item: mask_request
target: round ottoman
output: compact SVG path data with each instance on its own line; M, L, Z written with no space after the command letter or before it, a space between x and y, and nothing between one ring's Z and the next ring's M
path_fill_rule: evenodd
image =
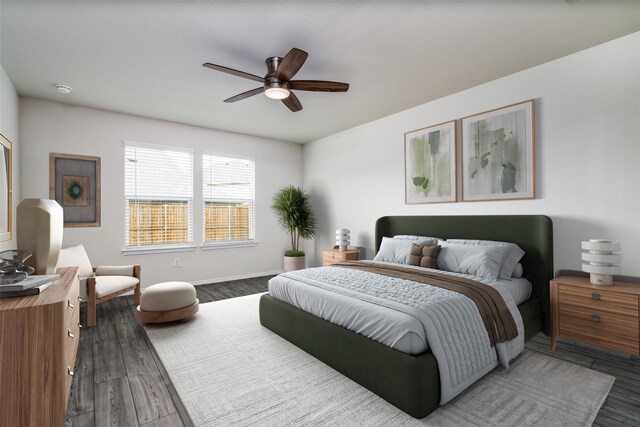
M175 321L180 321L185 322L189 321L192 315L198 312L199 306L199 302L196 296L195 288L191 283L175 281L155 284L143 290L140 299L140 304L137 308L138 320L144 324L151 323L159 323Z

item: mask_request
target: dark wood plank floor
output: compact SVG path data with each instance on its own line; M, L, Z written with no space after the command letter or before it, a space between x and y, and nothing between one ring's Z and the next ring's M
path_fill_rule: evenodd
M132 295L111 300L97 306L97 323L94 328L82 328L76 364L76 371L68 404L66 426L89 427L93 426L154 427L167 427L192 426L191 421L180 400L164 368L142 328L135 318L135 308ZM267 283L271 276L257 278L214 284L196 286L197 298L203 303L267 291ZM86 305L81 306L81 323L86 325Z
M82 427L101 426L188 427L192 424L164 368L158 358L144 331L135 318L132 297L121 297L99 305L96 328L82 328L74 379L68 406L66 425ZM528 349L545 353L615 376L616 380L606 401L599 413L594 425L611 427L620 426L640 426L640 358L563 340L559 342L557 352L550 353L548 338L540 334L526 345ZM202 303L267 291L267 277L196 286L197 296ZM83 306L81 312L83 325L87 311Z

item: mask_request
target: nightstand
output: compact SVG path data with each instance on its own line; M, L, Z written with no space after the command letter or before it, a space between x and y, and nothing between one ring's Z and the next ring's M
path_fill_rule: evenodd
M323 266L327 266L340 261L357 261L359 254L359 250L352 250L340 251L337 249L324 249L323 252Z
M640 285L615 281L611 286L598 286L590 284L588 277L561 276L552 280L550 284L550 294L552 322L551 335L551 347L554 352L558 335L586 343L640 356L639 319L639 307Z

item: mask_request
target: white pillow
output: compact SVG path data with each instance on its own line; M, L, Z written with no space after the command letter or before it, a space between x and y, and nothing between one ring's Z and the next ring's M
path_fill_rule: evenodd
M452 243L446 241L441 243L441 250L438 256L437 261L438 269L472 275L483 278L494 280L498 279L503 262L510 248L506 245L480 245Z
M505 245L509 247L509 249L501 265L499 277L503 279L509 279L512 277L518 263L524 255L524 251L517 245L513 243L485 240L474 240L450 239L446 242L454 244L498 246Z
M413 240L398 238L393 238L383 237L379 250L373 260L379 262L389 262L401 264L407 264L407 259L411 249L411 244L429 245L432 240Z
M78 274L80 278L84 278L93 276L93 269L90 261L82 244L79 245L62 249L60 252L57 264L57 268L62 267L78 267Z
M521 263L518 263L516 266L512 275L513 278L522 278L523 274L523 268Z
M414 243L422 245L433 246L437 245L440 238L434 237L421 236L411 235L397 235L392 237L395 239L410 240ZM423 243L416 243L416 241L425 242Z

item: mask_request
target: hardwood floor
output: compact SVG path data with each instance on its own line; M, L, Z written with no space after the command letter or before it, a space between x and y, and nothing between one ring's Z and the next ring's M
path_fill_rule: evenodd
M110 300L97 306L97 323L95 327L81 329L75 375L69 400L65 425L82 427L101 426L188 427L192 424L162 364L158 358L144 331L135 318L135 308L132 295ZM203 303L267 291L267 282L272 276L258 278L196 286L198 300ZM86 303L81 308L81 323L86 325Z
M82 328L74 380L68 406L66 425L82 427L101 426L188 427L192 424L162 364L159 360L144 331L135 318L135 308L132 297L120 297L98 305L97 325L93 328ZM640 426L640 358L623 354L560 340L556 352L551 353L548 338L540 334L525 345L528 349L545 353L615 376L616 380L606 401L599 413L594 425L611 427L620 426ZM196 286L198 300L203 303L267 291L269 276L229 282ZM82 324L86 321L86 306L81 309Z

